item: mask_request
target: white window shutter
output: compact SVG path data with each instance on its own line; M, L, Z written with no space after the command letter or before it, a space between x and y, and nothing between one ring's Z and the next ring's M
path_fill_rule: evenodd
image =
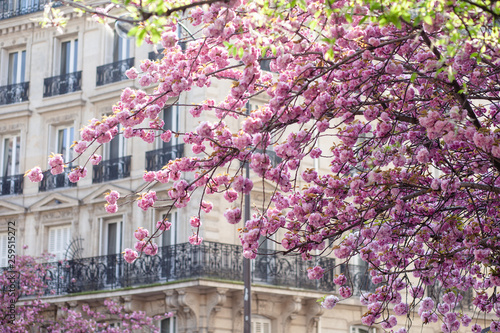
M252 333L271 333L271 320L267 318L260 316L256 316L252 318Z
M69 225L64 227L54 227L49 229L49 233L48 252L55 255L55 260L63 260L65 255L66 249L70 241L70 229Z

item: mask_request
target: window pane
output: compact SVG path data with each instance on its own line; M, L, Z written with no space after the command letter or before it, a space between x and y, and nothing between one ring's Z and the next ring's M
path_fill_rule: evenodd
M164 129L169 130L175 131L174 125L173 112L173 108L174 107L170 106L163 110ZM164 148L172 146L173 142L173 140L171 140L168 142L161 141Z
M20 82L24 82L25 80L25 76L26 58L26 52L25 50L21 52L21 56L20 71L21 71L20 76Z
M115 254L116 252L118 231L117 230L117 224L116 222L114 223L109 223L108 226L108 239L107 254Z
M14 84L18 83L17 81L18 61L18 53L16 52L14 53L10 53L9 55L9 59L8 78L8 84Z
M76 72L77 70L77 66L78 48L78 39L75 39L74 42L74 46L73 61L73 65L72 72Z

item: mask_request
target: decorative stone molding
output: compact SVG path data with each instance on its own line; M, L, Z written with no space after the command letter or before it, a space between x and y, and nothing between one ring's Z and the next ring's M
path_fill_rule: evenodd
M206 331L209 333L216 332L214 331L215 323L215 318L218 312L220 311L226 300L226 294L228 290L227 288L217 288L214 292L208 295L207 300L207 314L206 312L207 324Z
M167 311L172 311L177 318L178 332L181 333L198 333L199 306L198 301L199 296L187 291L186 289L178 289L175 291L171 290L165 291L165 302L167 306Z
M324 312L324 310L315 299L311 299L306 302L306 310L307 308L306 317L306 332L308 333L312 333L316 332L315 328L317 327L319 319L322 315Z
M239 333L243 332L243 326L244 304L244 300L243 293L242 289L237 291L232 292L232 318L234 318L233 323L233 332L235 333Z
M302 308L302 298L297 296L292 296L284 299L284 307L283 312L281 317L283 333L288 333L290 330L290 325L291 321L295 318Z

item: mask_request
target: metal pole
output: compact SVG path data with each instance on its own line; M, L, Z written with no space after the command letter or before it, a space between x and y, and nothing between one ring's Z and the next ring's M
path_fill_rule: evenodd
M251 268L250 259L243 258L243 270L244 292L244 333L251 333ZM245 194L244 221L248 221L250 218L250 193ZM249 163L245 161L245 166L246 178L250 178L250 174ZM247 115L250 113L248 101L247 104Z

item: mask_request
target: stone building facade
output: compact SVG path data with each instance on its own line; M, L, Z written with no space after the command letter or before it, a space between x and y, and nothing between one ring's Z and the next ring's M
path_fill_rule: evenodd
M201 234L205 242L198 248L187 243L192 231L187 222L200 203L194 198L189 206L169 213L174 225L171 232L159 239L160 251L156 257L141 258L131 266L124 262L120 253L125 248L134 246L133 231L140 226L150 229L168 212L160 208L144 212L133 203L121 205L116 214L107 214L104 209L104 193L115 189L123 196L141 189L143 171L157 169L170 160L192 152L179 141L166 145L159 142L148 144L139 139L123 140L120 136L99 149L104 161L97 167L88 166L88 176L76 185L69 182L65 175L52 176L47 172L42 183L32 183L23 179L24 171L38 165L47 170L47 156L52 153L62 153L67 161L74 158L70 145L80 137L78 131L89 119L108 114L124 88L139 85L123 76L125 70L147 58L153 59L159 55L151 45L136 46L135 41L120 38L113 29L94 22L90 17L68 13L70 20L62 32L53 28L41 29L33 19L41 16L44 2L28 3L12 0L0 1L0 177L0 266L6 266L7 222L16 222L16 246L18 253L36 256L44 252L54 253L58 262L51 271L53 278L49 287L56 294L46 297L55 306L77 308L86 303L96 306L108 297L123 303L126 311L145 310L150 317L173 310L175 317L157 323L163 332L180 333L243 332L243 303L242 258L236 226L228 225L222 215L226 207L216 204L212 213L206 216ZM316 300L326 294L335 293L332 277L341 272L350 272L355 293L370 288L366 272L357 266L339 267L328 272L320 282L307 280L306 270L311 264L296 258L273 254L259 257L252 263L252 331L258 333L367 333L381 329L361 326L360 318L366 310L356 299L342 301L333 311L323 311ZM166 126L183 131L196 125L183 106L210 98L219 99L219 92L228 88L215 84L209 89L198 89L179 97L177 103L163 113ZM169 188L169 184L160 184L153 189L161 196ZM322 258L324 266L334 267L334 259ZM82 165L88 155L74 160L73 165ZM425 326L421 333L438 331ZM252 195L257 201L259 192Z

